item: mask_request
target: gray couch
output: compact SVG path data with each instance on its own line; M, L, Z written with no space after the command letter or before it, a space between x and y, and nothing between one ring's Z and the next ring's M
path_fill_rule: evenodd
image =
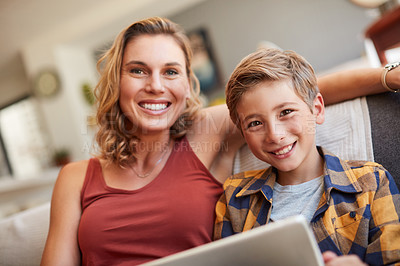
M400 93L393 93L389 92L382 94L368 96L367 101L370 115L372 140L373 144L373 149L375 161L383 165L393 176L400 191L400 188L400 141Z

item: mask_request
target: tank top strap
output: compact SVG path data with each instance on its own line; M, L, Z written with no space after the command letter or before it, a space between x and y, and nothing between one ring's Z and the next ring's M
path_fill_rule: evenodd
M191 174L196 175L200 174L205 176L212 182L222 187L222 185L211 173L207 168L201 161L197 156L191 146L186 136L183 137L175 141L175 142L173 151L165 167L165 168L170 176L173 175L175 180L178 176L182 177L181 171L182 165L185 165L186 170Z
M104 186L105 182L103 177L102 168L100 162L98 158L91 158L89 161L85 177L81 192L81 198L82 210L93 201L91 200L93 196L99 193L103 193L105 190Z

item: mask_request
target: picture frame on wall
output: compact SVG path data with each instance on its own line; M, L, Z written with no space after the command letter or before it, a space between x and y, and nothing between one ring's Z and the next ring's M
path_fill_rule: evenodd
M191 31L187 34L193 51L192 68L195 74L199 80L200 84L201 93L210 99L215 94L222 90L223 86L223 81L221 77L221 73L219 68L217 62L215 55L213 51L210 39L207 30L204 28L200 28L195 30Z

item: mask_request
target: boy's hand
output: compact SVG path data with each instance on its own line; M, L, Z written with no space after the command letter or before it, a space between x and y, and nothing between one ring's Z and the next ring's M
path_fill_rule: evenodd
M339 256L334 253L335 252L329 251L327 251L322 254L324 262L326 266L334 266L339 265L337 266L350 265L368 265L361 261L361 259L356 255L347 255Z

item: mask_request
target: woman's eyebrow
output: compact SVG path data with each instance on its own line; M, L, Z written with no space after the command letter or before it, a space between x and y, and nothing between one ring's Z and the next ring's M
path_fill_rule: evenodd
M181 64L177 62L172 62L164 64L167 66L178 66L182 67L182 64Z
M129 65L134 64L141 65L145 66L146 64L144 62L135 60L132 60L128 62L124 65Z
M124 65L127 66L125 65L130 65L134 64L139 65L147 66L147 64L141 61L136 60L132 60L128 62ZM166 63L165 66L178 66L182 67L182 64L181 64L177 62L168 62L170 63Z

